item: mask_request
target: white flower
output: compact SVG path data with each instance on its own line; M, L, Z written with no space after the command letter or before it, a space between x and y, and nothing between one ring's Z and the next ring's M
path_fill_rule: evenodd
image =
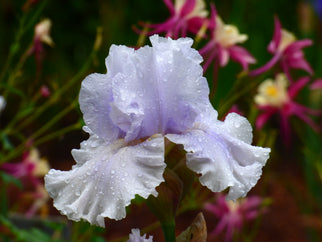
M142 237L140 234L140 230L138 229L132 229L131 232L130 236L129 234L129 238L128 242L153 242L153 236L146 238L146 237L145 233Z
M193 40L187 37L175 40L154 35L150 39L153 47L146 46L136 50L123 46L112 46L106 60L107 74L91 74L82 83L79 100L86 125L85 131L90 134L89 139L81 143L81 149L71 151L77 163L70 171L51 170L45 178L46 188L54 201L54 206L69 218L77 221L82 219L104 227L104 217L120 220L126 216L125 208L137 194L144 198L158 194L155 188L164 180L163 173L166 165L164 161L164 143L166 138L177 144L182 144L187 152L187 164L190 169L200 174L200 182L214 192L218 192L230 187L228 198L233 199L243 196L255 185L261 174L261 169L269 156L270 149L252 146L252 129L248 121L237 114L229 114L224 122L217 120L217 114L208 99L209 89L201 66L202 58L196 50L191 48Z
M0 113L3 111L6 105L6 101L3 96L0 95Z

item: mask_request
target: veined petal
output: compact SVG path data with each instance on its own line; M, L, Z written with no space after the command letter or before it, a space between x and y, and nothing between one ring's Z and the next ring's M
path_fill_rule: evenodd
M162 176L165 168L164 157L164 138L160 135L152 137L141 143L136 145L130 146L122 139L117 140L111 144L92 134L89 139L82 144L81 149L71 151L77 162L70 171L61 171L52 169L45 177L45 186L50 195L54 200L54 206L70 219L77 221L81 219L87 220L91 223L104 227L104 218L107 217L119 220L126 216L125 208L135 196L137 194L145 198L151 195L157 196L157 191L154 189L164 180Z
M108 58L106 60L108 74L92 74L88 76L83 80L79 96L79 102L81 111L82 111L84 120L87 126L97 135L107 141L112 142L117 139L125 136L124 132L118 124L114 122L110 114L115 97L113 96L112 87L112 80L120 75L119 73L131 75L133 73L134 69L132 58L134 51L134 49L123 46L118 46L112 45Z
M208 96L209 91L206 80L202 75L203 71L201 65L202 58L197 51L191 48L192 43L192 39L188 38L184 38L177 40L173 40L169 38L162 38L155 35L150 38L153 47L146 46L136 51L133 60L135 64L135 73L126 74L119 78L113 80L113 92L115 99L114 105L121 111L117 117L125 116L127 120L132 115L134 120L142 120L136 123L130 120L131 126L129 130L124 130L127 134L126 140L130 140L140 137L152 136L155 133L178 133L192 126L195 118L202 108L209 103Z
M174 143L183 144L187 153L187 166L194 171L200 174L200 182L215 192L220 192L229 187L228 199L235 199L246 196L247 192L256 184L261 175L261 170L269 156L270 149L250 145L252 137L251 132L251 127L248 121L244 118L235 113L227 114L226 120L223 122L216 120L209 120L200 125L195 124L194 128L180 135L170 134L165 136Z
M107 141L111 142L119 138L123 138L127 141L148 137L156 133L179 133L192 127L196 117L209 103L208 97L209 91L207 82L203 76L203 70L200 64L203 59L196 49L191 48L193 41L189 38L183 38L176 40L169 38L163 38L155 35L150 38L153 47L146 46L136 50L123 46L112 46L109 55L106 60L107 75L92 74L83 81L80 97L80 105L86 125L96 134Z

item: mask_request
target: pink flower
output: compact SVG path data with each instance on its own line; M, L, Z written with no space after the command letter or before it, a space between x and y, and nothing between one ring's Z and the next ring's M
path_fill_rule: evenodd
M317 89L322 89L322 79L317 79L310 85L310 89L314 90Z
M50 96L51 94L50 90L46 85L42 85L44 86L41 86L40 90L41 96L46 98Z
M290 74L290 69L301 69L306 71L310 74L312 74L313 70L307 61L305 60L303 51L301 50L305 47L312 45L312 40L308 39L298 40L297 41L294 35L286 30L282 29L279 19L275 16L275 28L273 37L272 41L268 44L268 51L273 55L272 59L263 66L257 69L250 72L250 75L257 75L262 73L272 68L275 64L279 62L283 70L286 74L290 81L292 81L292 78Z
M203 67L205 72L213 60L221 66L225 66L228 62L230 57L237 62L241 64L244 70L248 69L248 65L256 62L253 56L244 48L236 45L245 42L248 38L248 36L244 34L240 34L236 26L230 25L225 24L222 20L217 14L214 5L210 5L212 9L208 27L211 32L211 40L198 52L204 57L206 61Z
M260 197L254 196L237 200L238 201L226 201L225 196L220 193L217 198L215 203L210 203L205 205L205 209L214 214L219 220L218 225L209 233L213 235L217 235L221 233L226 229L226 235L225 237L226 241L231 241L233 237L234 233L239 232L245 222L253 220L259 216L263 211L261 207L263 201Z
M6 163L1 165L1 169L2 169L18 179L24 179L28 182L30 182L33 186L37 187L40 183L40 181L39 177L44 177L44 176L49 170L49 165L47 161L47 160L40 158L39 153L37 149L32 149L24 154L23 159L21 162L17 163Z
M197 34L205 21L208 14L208 12L205 8L205 4L203 0L175 0L174 3L170 0L163 0L165 4L169 10L171 15L165 22L157 24L144 24L150 28L155 29L147 33L147 35L150 35L162 33L166 33L166 37L171 37L175 39L179 37L186 37L187 32Z
M50 46L54 46L54 42L50 36L50 31L52 23L49 19L45 19L35 25L34 30L34 34L33 45L29 51L29 55L34 53L35 55L38 71L41 69L42 63L41 64L44 50L43 48L43 44L46 44Z
M264 125L274 114L278 114L280 118L281 131L284 138L287 144L289 143L290 139L290 126L289 121L290 117L294 115L301 119L309 125L316 131L320 131L320 127L313 122L309 115L321 115L322 113L320 110L314 110L302 105L295 102L294 99L297 95L300 90L309 82L310 78L308 77L304 77L293 83L287 88L288 84L288 80L285 74L278 74L275 80L268 79L261 83L258 89L258 93L255 97L255 102L258 106L258 108L263 112L257 117L256 124L257 129L261 129Z

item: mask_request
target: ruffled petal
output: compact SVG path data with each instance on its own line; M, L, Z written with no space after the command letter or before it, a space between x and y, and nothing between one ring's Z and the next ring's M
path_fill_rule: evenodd
M151 37L152 47L143 47L136 51L134 61L136 68L131 74L120 75L113 80L113 93L115 100L113 104L118 111L116 115L112 114L112 118L117 124L124 123L128 125L127 129L123 129L127 135L124 139L129 140L144 137L148 137L156 133L178 133L192 126L195 118L205 104L209 104L208 95L209 91L206 80L202 75L203 71L201 65L202 58L197 51L191 48L192 43L192 39L184 38L177 40L173 40L169 38L162 38L155 35Z
M147 236L145 233L142 237L140 234L140 230L138 229L133 229L132 228L131 233L129 236L129 240L126 242L153 242L153 236Z
M80 97L80 105L86 125L98 136L110 142L118 138L123 138L127 141L148 137L156 133L179 133L192 126L196 117L209 103L208 97L209 91L207 82L203 76L203 70L200 64L203 59L196 49L191 48L193 41L189 38L183 38L176 40L169 38L163 38L156 35L150 37L152 47L146 46L136 50L123 46L112 46L109 55L106 60L107 74L103 75L95 74L88 77L83 81Z
M200 174L200 182L214 192L219 192L230 187L227 198L235 200L240 197L246 196L247 192L256 184L261 175L261 169L265 164L269 156L270 149L250 145L252 137L251 132L251 127L248 121L244 118L235 113L227 114L226 120L223 122L209 119L202 124L197 124L191 129L184 133L179 135L172 134L165 136L171 141L178 144L183 144L184 148L187 152L187 166L194 171Z
M135 196L137 194L145 198L151 195L157 196L157 191L154 189L164 180L162 176L165 168L164 157L164 139L161 135L150 138L142 143L131 146L126 144L124 140L120 139L111 144L92 134L88 140L83 142L79 150L73 150L72 153L77 163L70 171L61 171L52 169L45 177L45 186L50 195L54 200L54 206L70 219L77 221L83 219L93 224L104 227L104 218L107 217L118 220L124 218L126 214L125 208Z
M119 73L131 73L133 70L133 66L129 60L134 52L133 49L123 46L116 47L114 44L110 49L110 53L107 61L108 69L108 74L92 74L88 76L83 80L79 96L79 100L80 108L83 114L84 121L86 124L93 132L106 141L111 142L119 138L123 138L125 134L123 130L113 121L111 115L112 105L114 101L112 90L112 79L119 75Z

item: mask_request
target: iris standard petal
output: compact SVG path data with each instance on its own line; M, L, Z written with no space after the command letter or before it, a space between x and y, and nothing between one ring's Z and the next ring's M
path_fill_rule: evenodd
M126 216L125 208L135 196L137 194L145 198L151 195L157 196L157 191L154 189L164 180L162 175L166 166L164 162L164 137L160 136L154 136L137 145L130 145L125 143L125 141L120 139L111 144L109 144L95 135L91 135L90 138L82 143L81 149L71 151L77 162L70 171L61 171L52 169L45 177L45 186L50 195L54 200L54 206L70 219L77 221L83 219L97 225L104 227L104 218L107 217L119 220Z
M184 148L187 152L187 166L194 171L200 174L200 182L214 192L220 192L230 187L227 198L234 200L240 197L244 197L247 193L257 182L261 175L261 169L265 164L269 156L270 149L250 145L251 139L251 127L247 120L237 114L229 114L224 122L213 120L200 124L195 124L194 128L180 135L174 134L170 134L166 136L170 141L179 144L183 144Z
M127 141L148 137L156 133L180 133L187 129L192 127L196 117L209 103L208 97L209 91L207 82L203 76L203 70L200 64L203 60L197 50L191 48L193 41L189 38L183 38L176 40L169 38L163 38L156 35L150 37L152 47L146 46L136 50L123 46L112 46L109 55L106 60L107 75L92 74L83 81L80 96L80 105L86 125L96 134L107 141L112 141L118 138L123 138Z
M156 133L179 133L186 129L191 127L197 114L200 112L204 105L209 103L208 96L209 91L206 80L202 75L203 71L200 65L202 58L197 51L191 48L192 40L188 38L176 40L168 38L162 38L155 35L151 37L152 47L146 46L136 51L133 60L135 64L135 70L131 73L120 73L117 77L112 80L112 90L114 99L111 117L118 126L126 124L122 129L126 132L125 140L131 140L143 137L148 137Z

